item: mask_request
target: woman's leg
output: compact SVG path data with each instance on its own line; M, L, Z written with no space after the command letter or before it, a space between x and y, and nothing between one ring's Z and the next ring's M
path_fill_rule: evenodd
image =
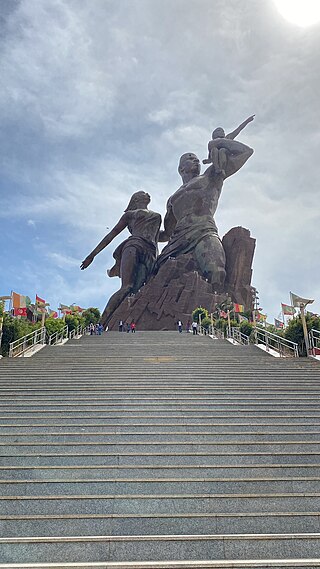
M142 286L145 280L145 268L139 261L139 255L135 247L128 247L123 250L121 260L120 271L122 284L120 290L113 294L109 300L107 305L104 310L101 319L102 324L105 328L112 316L112 315L121 303L130 293L135 292Z

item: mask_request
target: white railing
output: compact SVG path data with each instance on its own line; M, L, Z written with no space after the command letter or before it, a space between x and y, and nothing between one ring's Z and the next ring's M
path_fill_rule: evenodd
M219 339L225 339L225 336L223 330L212 326L211 329L211 334Z
M239 328L234 327L230 327L230 332L228 332L228 337L233 339L234 340L238 343L244 345L249 345L250 341L248 336L241 332Z
M268 332L265 328L261 328L257 325L255 328L255 343L258 344L260 343L266 345L266 351L269 351L271 349L277 351L281 357L299 357L298 348L298 344L282 337L276 334Z
M68 327L66 324L63 329L54 333L47 338L47 343L50 345L55 345L62 342L64 339L68 338Z
M311 329L309 333L309 343L310 351L311 355L315 356L320 355L320 331L315 329Z
M69 332L69 339L79 338L83 333L83 328L79 325L78 327Z
M16 357L24 355L28 351L36 345L45 344L46 336L46 330L44 326L40 328L35 330L32 333L28 334L21 338L16 340L9 344L9 357Z

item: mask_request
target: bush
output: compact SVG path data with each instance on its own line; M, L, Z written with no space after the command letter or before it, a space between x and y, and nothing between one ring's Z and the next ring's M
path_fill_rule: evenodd
M14 341L28 334L41 327L41 323L37 323L33 324L25 319L19 319L8 314L4 314L3 326L3 330L1 350L1 354L4 356L8 355L9 351L9 344Z
M64 328L65 324L65 322L61 319L49 317L45 320L45 325L47 332L49 336L55 333L55 332L59 332Z
M208 318L208 310L202 307L197 307L192 313L192 319L198 323L199 323L199 316L201 316L201 322L206 318Z
M306 356L306 349L304 339L303 327L302 325L301 316L291 319L285 331L285 338L292 341L298 343L298 350L300 356ZM320 331L320 317L312 316L306 314L306 322L308 333L312 328Z
M82 316L76 315L66 315L65 318L65 324L63 324L68 326L68 332L70 332L78 327L79 325L84 326L85 326L85 320Z
M251 334L253 329L253 325L251 323L247 322L242 322L240 325L240 329L241 333L245 334L246 336L250 337Z
M201 322L202 325L207 331L211 325L211 318L207 316L206 317L205 316Z

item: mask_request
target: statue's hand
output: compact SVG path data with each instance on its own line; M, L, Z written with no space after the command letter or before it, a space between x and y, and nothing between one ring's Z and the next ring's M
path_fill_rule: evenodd
M255 113L254 115L252 115L249 117L248 117L247 121L248 123L253 121L255 117Z
M94 260L94 256L92 255L88 255L84 261L82 263L80 267L81 270L83 270L87 268L93 261Z

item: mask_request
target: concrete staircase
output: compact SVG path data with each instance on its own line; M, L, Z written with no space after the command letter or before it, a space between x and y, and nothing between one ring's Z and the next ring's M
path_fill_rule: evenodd
M232 346L229 342L184 333L139 331L135 334L108 333L103 336L87 336L60 346L47 347L31 359L2 360L0 364L0 568L52 568L81 567L170 569L187 568L320 567L320 367L317 361L275 359L254 347Z

